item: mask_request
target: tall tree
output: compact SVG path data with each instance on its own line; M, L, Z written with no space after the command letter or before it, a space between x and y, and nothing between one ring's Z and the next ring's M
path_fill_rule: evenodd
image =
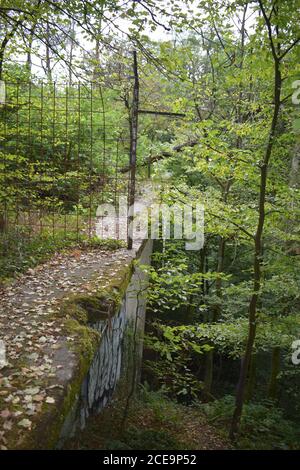
M262 16L267 33L268 43L273 65L273 109L272 116L268 138L264 156L260 164L260 181L257 225L254 237L253 280L253 291L249 306L249 324L248 335L245 352L241 362L241 367L239 380L237 388L235 408L231 425L230 436L233 440L236 437L238 430L242 413L245 396L246 383L255 341L257 325L257 309L261 288L263 256L263 239L266 214L265 208L267 191L268 173L273 150L276 140L276 136L280 114L280 110L282 103L282 74L283 62L292 51L295 46L299 43L300 39L298 35L294 36L294 22L291 23L286 6L286 2L282 1L266 1L258 0L259 10ZM292 36L288 38L289 43L284 46L284 39L283 35L292 28Z

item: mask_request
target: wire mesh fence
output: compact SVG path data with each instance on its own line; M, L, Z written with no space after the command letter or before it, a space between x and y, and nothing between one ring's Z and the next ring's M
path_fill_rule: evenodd
M128 120L128 111L117 99L118 95L114 90L103 91L99 85L92 83L76 85L25 81L6 81L2 86L2 96L0 104L0 178L1 182L0 203L0 227L2 232L18 227L25 227L33 234L45 232L55 234L59 233L80 235L82 232L90 237L94 235L96 213L98 205L105 202L112 202L116 204L120 195L127 195L130 175L119 170L128 163L130 144L130 132Z

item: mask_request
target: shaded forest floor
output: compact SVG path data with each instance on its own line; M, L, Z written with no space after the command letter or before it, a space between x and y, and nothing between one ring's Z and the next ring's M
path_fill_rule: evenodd
M250 403L245 406L245 412L242 420L241 431L238 441L233 444L227 438L229 426L231 420L234 397L228 396L207 404L197 403L192 406L185 406L167 397L163 391L152 391L147 387L141 386L135 398L131 398L127 408L126 395L117 392L117 397L98 415L90 417L84 430L76 432L75 437L66 442L64 448L68 449L89 450L95 449L110 450L230 450L234 449L251 450L294 450L299 449L299 435L294 424L282 418L280 410L273 406L268 407L258 403Z
M88 420L86 428L65 444L65 449L92 449L131 450L208 450L229 449L233 447L225 438L220 435L216 429L207 423L207 418L197 409L181 405L169 400L157 392L142 391L136 398L131 400L130 404L125 415L124 399L115 399L100 415L92 417Z

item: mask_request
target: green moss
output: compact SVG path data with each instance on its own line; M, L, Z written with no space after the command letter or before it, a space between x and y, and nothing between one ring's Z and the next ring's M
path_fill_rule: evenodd
M72 342L70 347L76 358L76 363L73 369L73 375L66 386L63 396L58 395L56 398L56 406L44 403L38 421L32 431L26 434L24 441L18 443L18 429L15 428L15 435L11 434L9 440L10 448L27 449L53 449L59 439L63 423L77 401L77 397L79 396L82 383L88 371L100 341L100 333L90 327L82 325L76 320L72 318L69 318L64 321L64 325L65 334L74 338L74 342Z
M114 301L120 301L124 296L132 274L133 270L133 262L132 262L121 267L119 265L118 267L112 266L106 271L104 276L100 279L94 279L95 286L98 292L104 295L114 299ZM107 285L103 288L103 284Z
M42 411L37 418L32 431L27 433L23 442L18 442L19 437L16 429L16 435L9 439L10 448L35 449L49 449L54 448L59 439L63 423L77 402L83 381L89 369L101 339L99 333L88 325L101 320L106 320L118 312L132 274L133 262L122 265L122 267L114 265L108 267L101 279L97 274L88 286L93 293L81 294L74 294L66 300L62 301L59 309L52 316L55 320L59 320L63 328L63 334L74 339L68 346L74 355L75 364L70 367L73 375L65 385L63 391L56 394L55 398L56 402L55 406L44 403ZM24 385L20 383L19 389Z
M98 294L94 295L77 295L64 302L60 308L58 315L66 319L70 318L75 320L82 325L92 324L98 321L105 320L116 311L118 304L113 297L103 294Z
M79 395L82 383L89 369L94 356L100 341L100 333L87 326L80 325L77 320L69 318L65 322L65 327L69 335L76 339L75 340L71 347L77 358L77 364L75 368L75 373L67 387L67 391L63 400L60 412L55 421L55 425L49 430L47 448L54 448L59 439L62 426L65 420L72 408L75 404Z
M53 448L58 441L63 423L76 402L79 395L82 383L88 371L100 341L100 334L87 325L100 320L105 320L110 316L116 314L126 291L132 272L132 262L115 271L113 267L107 270L105 277L108 281L101 280L97 282L96 290L96 294L76 294L64 302L57 313L63 319L65 334L74 338L74 342L70 346L76 357L78 362L74 369L76 375L71 379L62 402L59 408L59 412L52 421L49 427L47 442L47 448ZM30 447L36 449L36 443ZM102 288L105 281L106 287ZM44 413L48 412L47 406Z
M87 296L80 296L76 298L77 304L87 312L88 320L91 324L98 321L107 319L114 311L116 307L115 303L113 298L109 298L111 296L103 294L98 294L91 296L85 295Z
M74 346L75 352L79 352L80 356L86 357L91 362L98 345L100 338L100 334L95 330L87 326L79 324L77 320L69 318L65 322L65 326L70 336L75 337Z
M99 279L95 279L91 282L91 286L96 293L92 294L75 294L67 300L63 302L59 310L58 315L63 318L71 318L77 320L80 324L85 325L89 323L94 323L98 321L105 320L117 312L124 297L132 272L132 263L116 270L114 266L107 270L104 278ZM105 289L102 284L106 285Z
M83 324L87 324L88 320L88 315L85 309L83 308L78 304L74 302L67 301L65 302L64 302L59 311L59 315L65 318L71 317L72 318L78 321L78 323Z
M102 239L95 236L96 237L86 238L82 237L80 241L80 246L83 248L99 248L104 249L110 251L116 250L122 248L126 246L125 242L121 240L109 239Z

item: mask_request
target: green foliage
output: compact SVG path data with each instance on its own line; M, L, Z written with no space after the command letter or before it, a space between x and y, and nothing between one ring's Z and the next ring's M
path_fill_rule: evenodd
M113 240L102 240L96 237L90 239L86 236L74 233L68 233L67 235L62 231L53 237L53 234L45 232L39 235L33 235L30 229L22 229L12 230L0 234L0 283L4 283L19 274L45 261L52 255L57 252L73 247L77 247L81 249L92 249L99 248L105 250L115 250L124 246L123 241Z
M268 450L281 449L300 449L300 434L295 423L284 418L284 414L282 410L274 406L273 402L265 400L261 402L250 402L245 405L241 426L240 435L236 444L238 448L243 449L261 450L262 449ZM234 407L234 397L230 396L225 396L224 398L208 403L200 405L200 410L204 412L211 423L218 428L222 427L225 433L228 425L231 419Z
M55 238L51 235L44 235L32 236L31 230L22 229L14 230L0 234L0 246L1 250L0 265L0 280L3 282L28 269L31 268L44 261L51 255L55 253L56 251L64 249L76 244L76 238L69 237L65 238L63 234Z
M146 373L150 376L152 381L160 387L164 387L170 397L177 400L182 403L188 404L199 398L203 389L203 383L196 377L191 368L198 355L201 355L212 348L207 344L200 345L195 342L187 340L183 340L179 335L176 335L171 327L167 327L156 322L151 325L157 331L158 335L148 334L145 339L145 346L157 354L156 360L149 360L145 362L145 367ZM159 337L162 331L164 337Z
M129 36L136 48L139 44L140 108L183 113L185 118L170 120L161 115L139 115L138 174L144 176L149 158L157 162L151 170L155 180L169 177L161 186L161 201L167 204L189 205L199 203L205 205L205 245L200 252L186 253L183 242L164 242L163 253L153 256L153 266L147 269L150 278L149 313L155 321L150 327L147 344L158 360L147 363L158 384L166 386L169 394L181 400L193 401L201 394L202 384L195 365L205 368L204 359L216 352L223 361L240 359L244 352L250 325L256 324L253 354L261 352L268 356L274 347L279 347L284 358L280 363L282 369L276 378L285 389L285 411L297 410L298 372L289 364L290 345L299 335L300 294L299 227L300 214L298 109L292 102L293 81L299 78L300 71L297 45L299 41L298 0L278 1L247 2L239 0L202 1L183 4L177 0L163 6L156 2L139 3L139 7L112 0L99 2L65 1L57 10L55 2L3 1L4 7L0 22L0 41L3 46L0 73L7 83L7 101L0 105L0 203L10 215L10 224L22 212L36 211L41 226L54 211L60 220L67 215L79 217L83 226L100 202L112 202L114 193L127 192L126 180L115 179L116 168L128 165L128 118L130 114L131 60L127 51L132 47L115 34L120 28L114 18L119 17L128 22ZM0 266L2 279L36 264L55 251L75 244L68 227L65 241L60 234L51 242L49 234L38 236L19 230L0 237L3 260ZM250 404L246 408L243 424L259 449L258 419L262 421L261 429L270 434L279 448L286 443L276 426L279 421L292 447L289 427L278 410L268 404ZM44 84L32 73L31 65L12 65L7 58L31 55L44 56L44 46L51 62L57 61L61 75L68 76L69 85L54 84L52 69L41 57L47 78ZM81 95L73 82L70 45L75 48L78 29L87 44L97 42L96 49L73 60L82 82ZM162 25L176 32L176 39L153 41L145 34ZM141 447L148 440L158 446L153 434L132 430ZM257 376L257 389L261 392L270 376L268 366L264 365L263 377ZM233 405L225 400L208 405L226 413ZM274 70L279 69L280 96L274 95ZM103 243L94 239L81 242L80 247L103 247ZM109 38L101 33L107 17L110 29ZM117 182L100 195L99 189L112 180ZM277 97L280 102L278 118L274 119ZM255 317L249 324L249 302ZM118 244L108 241L107 248L117 248ZM244 446L250 446L244 429ZM5 220L0 209L0 225ZM208 376L216 374L207 367ZM163 447L165 437L158 435ZM92 80L94 85L84 85Z
M171 362L161 358L159 361L146 361L144 366L147 376L151 377L151 382L161 387L164 387L169 397L181 403L188 405L190 404L199 398L203 389L203 383L197 378L195 376L188 366L188 361L184 359L177 357L175 362Z
M137 397L143 405L151 409L154 415L156 420L163 424L172 423L175 425L179 425L177 403L173 401L168 398L168 393L166 389L162 387L154 391L147 382L140 385L138 390Z
M103 186L107 179L115 170L117 158L119 165L126 165L128 158L128 151L121 145L117 148L116 141L125 130L126 124L126 112L122 105L116 106L104 117L102 112L111 100L116 98L116 91L107 90L104 97L98 86L86 85L63 85L50 82L42 83L37 79L18 81L14 75L14 70L10 70L6 82L6 103L0 106L0 135L2 147L0 154L0 182L5 183L0 190L0 202L7 205L10 211L41 209L51 212L76 214L75 206L89 207L91 193L95 193L93 204L97 206L97 190ZM114 128L106 143L105 125L110 129L113 122ZM104 148L110 156L109 164L105 160Z
M246 319L239 319L232 323L226 322L191 325L186 325L175 327L158 325L163 334L164 339L167 340L171 348L179 350L188 347L195 351L198 345L199 352L208 350L207 343L220 352L234 358L241 357L247 336L247 329L248 325ZM267 318L262 317L258 329L255 347L255 351L269 351L274 347L280 347L290 351L292 342L297 339L300 333L300 315L285 317L281 317L271 321Z
M300 416L300 404L299 400L300 392L300 370L299 366L295 366L291 361L290 352L284 358L283 364L283 368L279 374L278 379L280 390L280 405L285 408L286 414L290 419L294 419Z
M126 247L126 243L122 240L110 239L102 239L96 236L90 238L83 236L79 236L78 243L78 244L81 248L85 248L89 249L94 248L96 249L99 248L103 250L111 251Z

